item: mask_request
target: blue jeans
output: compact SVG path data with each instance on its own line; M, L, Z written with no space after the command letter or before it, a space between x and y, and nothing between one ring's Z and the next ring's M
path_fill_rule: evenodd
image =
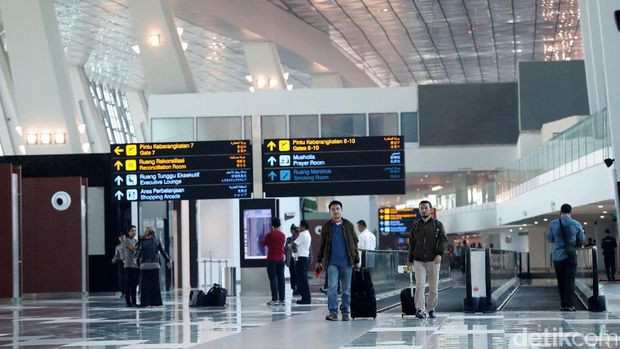
M341 285L342 313L349 314L350 299L351 301L350 288L352 272L352 267L340 267L333 265L329 265L327 270L328 274L328 308L330 312L338 312L338 295L337 291L338 285L338 280L340 280Z

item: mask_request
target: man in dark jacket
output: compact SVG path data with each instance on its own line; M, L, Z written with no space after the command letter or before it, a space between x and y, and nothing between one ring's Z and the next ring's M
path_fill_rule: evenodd
M617 242L615 238L611 236L611 232L609 229L605 229L606 236L602 240L601 246L603 251L605 267L607 277L609 281L615 281L616 265L616 254Z
M328 308L330 313L326 316L326 320L331 321L338 321L337 313L338 309L337 289L339 279L341 284L342 316L342 321L349 321L350 287L352 272L353 267L359 263L359 256L357 248L358 241L353 224L342 217L342 203L338 201L334 200L328 206L331 219L322 226L321 241L318 253L318 260L316 268L318 270L327 268L328 274Z
M432 204L425 200L420 202L419 206L419 210L421 218L414 224L409 241L409 265L413 264L416 282L415 297L416 317L421 318L425 318L425 310L428 311L429 318L435 318L435 310L438 299L438 284L440 265L443 253L447 250L447 239L445 230L442 223L432 217L431 214ZM425 301L425 286L428 273L429 295Z

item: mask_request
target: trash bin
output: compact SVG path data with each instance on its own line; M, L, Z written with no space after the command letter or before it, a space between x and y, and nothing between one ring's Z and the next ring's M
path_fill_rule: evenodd
M220 278L221 286L225 288L227 291L228 296L236 296L236 267L222 267L220 271Z

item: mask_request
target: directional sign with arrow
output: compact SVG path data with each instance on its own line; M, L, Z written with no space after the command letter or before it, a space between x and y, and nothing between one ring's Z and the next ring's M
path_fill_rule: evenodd
M121 200L121 198L125 195L119 190L115 193L115 198L116 196L117 200Z
M269 177L271 181L275 181L274 180L277 176L277 174L272 171L268 174L268 178Z
M268 147L270 151L273 151L276 146L276 144L272 141L271 141L267 144L267 148Z
M117 186L120 186L122 184L123 180L124 179L120 176L115 176L117 177L113 180L116 182Z
M114 149L114 153L118 156L120 156L120 154L124 152L124 149L120 146L116 146Z
M123 167L123 163L121 161L117 160L114 164L114 168L115 167L117 171L121 169Z
M276 158L275 158L272 156L267 160L270 166L275 166L273 165L277 162Z

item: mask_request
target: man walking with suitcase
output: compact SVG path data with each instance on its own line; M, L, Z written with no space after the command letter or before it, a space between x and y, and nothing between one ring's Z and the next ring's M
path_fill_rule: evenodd
M316 266L317 271L327 268L328 272L328 303L329 315L325 316L327 321L338 321L338 299L337 289L339 280L342 286L342 321L350 321L350 311L349 309L351 297L350 292L350 286L353 267L359 263L359 256L357 248L358 240L352 223L348 220L342 217L342 203L338 201L334 200L328 206L331 219L322 226L321 239L318 255L318 262Z
M431 216L432 204L425 200L420 202L419 206L419 210L421 218L414 224L409 241L409 265L413 264L413 268L416 281L415 298L416 318L425 318L425 310L428 311L429 318L435 318L435 310L438 299L438 286L440 265L442 256L447 247L447 239L445 230L442 223ZM425 301L425 287L427 275L428 275L429 295Z

